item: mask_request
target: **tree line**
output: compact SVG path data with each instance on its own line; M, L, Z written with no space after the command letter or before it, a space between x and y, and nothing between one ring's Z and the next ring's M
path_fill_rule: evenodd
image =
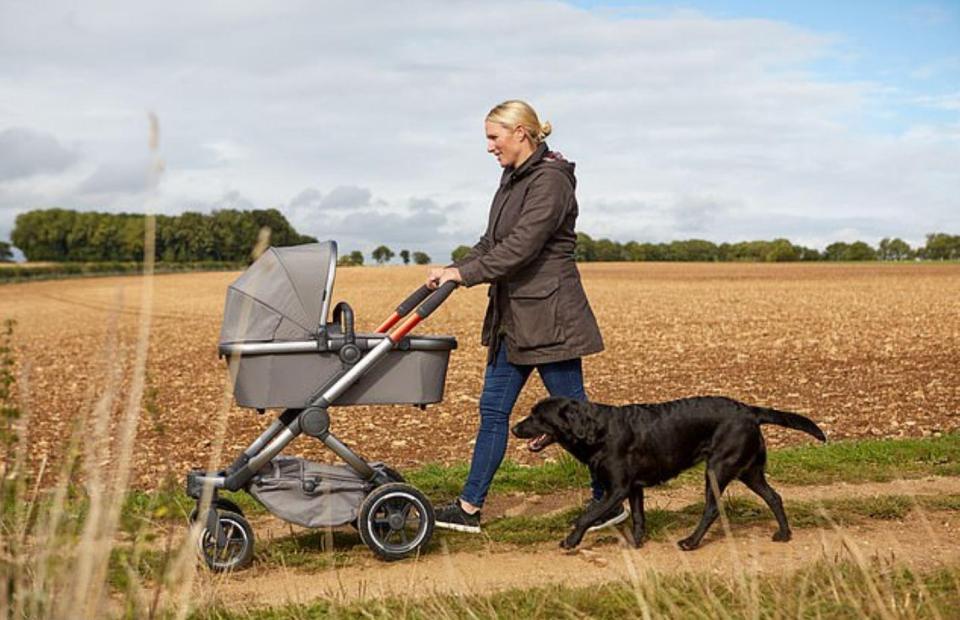
M428 265L431 261L431 257L424 252L420 251L411 252L406 249L402 249L398 252L403 265L407 265L412 261L418 265ZM371 258L378 264L383 264L391 261L397 254L387 246L381 244L371 252ZM342 256L338 260L338 265L345 266L360 266L364 264L364 257L361 251L356 250Z
M794 244L786 239L763 240L716 244L710 241L698 239L681 240L664 243L619 242L604 238L595 240L583 232L577 234L575 259L580 262L603 261L651 261L708 262L753 261L757 262L915 260L960 260L960 235L933 233L927 235L925 246L914 248L900 238L883 238L876 248L863 241L831 243L823 251ZM471 249L467 246L459 246L451 254L453 261L463 258Z
M779 262L795 261L960 260L960 235L933 233L927 235L924 245L914 248L900 238L883 238L876 247L863 241L831 243L823 251L794 244L784 239L716 243L700 239L681 240L664 243L619 242L604 238L595 239L582 232L577 235L575 258L579 261L746 261ZM17 216L10 241L31 261L76 262L135 262L143 260L144 218L143 214L85 212L63 209L44 209L26 212ZM208 214L189 212L174 216L156 215L156 258L168 263L211 261L240 263L249 261L261 228L270 228L272 246L285 246L316 242L314 237L299 234L277 209L243 211L224 209ZM403 264L429 264L432 258L424 252L401 249L398 254ZM382 244L371 252L370 258L378 264L389 263L397 254L390 248ZM359 251L353 251L340 257L340 265L363 265L365 256ZM0 241L0 261L9 261L13 257L11 244ZM460 246L451 253L455 261L469 252L469 246Z
M11 238L13 245L20 249L29 261L82 262L121 261L143 261L145 216L141 214L85 212L63 209L44 209L25 212L17 216ZM285 246L316 242L314 237L299 234L279 211L274 209L244 211L225 209L210 213L186 212L176 216L156 215L156 258L165 262L186 262L207 261L240 262L248 261L261 229L269 227L271 246Z
M87 212L55 208L29 211L17 216L11 238L12 244L23 252L29 262L41 261L81 263L117 263L142 261L145 218L142 214ZM248 263L262 227L270 228L270 244L278 247L317 242L315 237L299 234L279 211L274 209L244 211L225 209L206 214L190 211L176 216L156 215L156 260L167 263ZM426 252L401 249L398 254L403 264L430 264L431 258ZM397 255L388 246L380 245L372 251L371 258L378 264L389 262ZM364 265L364 253L355 250L340 257L339 265ZM11 261L13 256L11 243L0 242L0 261Z

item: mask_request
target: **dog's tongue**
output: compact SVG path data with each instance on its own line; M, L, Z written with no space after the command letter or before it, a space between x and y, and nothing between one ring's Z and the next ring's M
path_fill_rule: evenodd
M543 448L542 443L546 438L547 436L546 434L542 434L530 440L527 443L528 448L530 451L537 452Z

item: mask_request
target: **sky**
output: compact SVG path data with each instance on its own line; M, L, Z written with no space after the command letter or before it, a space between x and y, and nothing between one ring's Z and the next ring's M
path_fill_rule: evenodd
M527 99L554 128L548 145L578 165L579 230L598 238L661 242L695 237L719 242L782 237L819 249L832 242L900 236L916 246L932 231L960 234L960 2L822 1L565 2L532 0L353 2L81 2L0 0L0 240L8 240L17 213L46 207L169 214L230 208L279 208L300 232L338 241L343 252L386 244L395 250L425 251L442 263L456 245L474 243L482 233L501 170L486 150L482 122L489 108L506 99ZM156 184L150 182L149 120L151 112L158 118L163 172Z

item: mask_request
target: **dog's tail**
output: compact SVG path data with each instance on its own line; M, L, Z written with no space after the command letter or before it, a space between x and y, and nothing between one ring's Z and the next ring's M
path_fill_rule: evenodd
M826 442L826 437L823 431L810 419L802 415L790 412L781 411L769 408L747 405L749 409L757 418L760 424L773 424L798 430L809 434L822 442Z

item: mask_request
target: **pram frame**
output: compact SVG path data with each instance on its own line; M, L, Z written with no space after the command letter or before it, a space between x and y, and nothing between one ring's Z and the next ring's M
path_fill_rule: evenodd
M450 281L433 292L424 285L408 297L378 329L374 337L381 340L363 355L354 342L352 310L345 304L334 309L334 319L344 318L347 328L338 338L329 338L327 321L335 269L336 243L322 302L322 311L316 344L307 342L261 343L235 343L221 347L221 354L227 354L231 380L235 382L239 359L245 353L296 353L314 351L338 351L344 366L315 395L304 408L287 408L225 469L216 473L193 471L187 475L187 494L198 501L198 515L206 511L206 527L219 549L226 545L226 541L217 508L220 490L235 491L245 489L257 473L299 436L304 433L319 440L368 483L370 489L397 482L388 469L375 468L330 432L328 408L347 390L402 343L416 343L421 351L443 346L429 341L438 339L406 339L407 334L441 305L458 285ZM414 313L391 333L387 332L414 309Z

